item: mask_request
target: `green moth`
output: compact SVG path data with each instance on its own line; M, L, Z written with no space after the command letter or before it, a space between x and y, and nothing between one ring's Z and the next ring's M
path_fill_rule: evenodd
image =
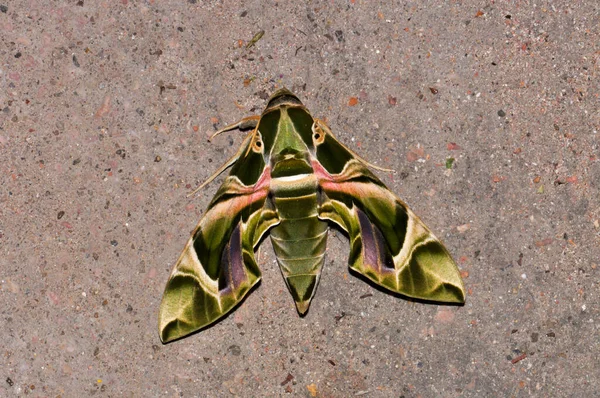
M367 163L338 141L323 121L313 118L297 97L285 88L273 93L262 115L248 117L217 132L235 129L251 129L237 153L199 188L210 182L228 167L232 168L187 243L172 271L166 286L159 312L159 333L163 343L175 340L211 324L231 311L261 278L254 251L265 234L269 234L282 274L300 314L306 313L316 289L324 262L328 229L332 222L347 233L350 243L349 267L390 291L414 298L449 303L464 303L465 293L458 268L443 245L413 212L384 185L367 167Z

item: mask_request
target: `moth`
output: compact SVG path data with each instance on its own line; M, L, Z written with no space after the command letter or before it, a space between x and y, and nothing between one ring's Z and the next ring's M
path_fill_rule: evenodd
M313 117L297 97L285 88L273 93L261 115L247 117L217 132L238 129L251 129L237 153L202 185L199 189L230 167L230 171L192 234L169 277L159 310L159 334L164 343L180 338L211 324L231 311L260 279L261 274L255 258L255 250L264 237L269 234L280 269L300 315L306 314L317 287L324 262L329 225L334 224L346 232L350 243L349 267L384 288L411 298L447 303L465 303L465 293L459 270L446 249L417 216L370 171L366 162L337 140L323 121Z

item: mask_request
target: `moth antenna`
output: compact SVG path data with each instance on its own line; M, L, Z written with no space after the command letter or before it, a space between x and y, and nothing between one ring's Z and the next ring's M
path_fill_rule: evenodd
M347 150L355 157L360 161L366 165L374 169L385 172L396 173L395 169L389 169L378 166L371 163L364 159L351 149L339 141L338 143ZM334 137L331 131L327 125L321 120L315 117L315 122L317 122L322 129L328 134Z
M199 186L187 195L188 198L193 195L203 188L211 182L218 176L223 172L234 164L242 155L244 147L247 145L249 146L249 142L252 138L256 130L252 130L246 137L240 148L236 154L232 157Z
M254 116L245 117L237 122L224 127L216 132L210 136L209 141L210 141L216 136L224 132L229 131L236 129L243 130L252 129L256 128L260 119L260 115L252 115Z

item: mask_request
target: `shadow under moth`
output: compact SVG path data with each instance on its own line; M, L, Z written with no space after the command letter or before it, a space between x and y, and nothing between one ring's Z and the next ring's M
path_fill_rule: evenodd
M323 121L313 118L298 98L288 90L282 89L273 94L261 116L249 116L217 132L238 129L252 129L235 155L203 184L198 190L231 166L230 171L192 234L171 273L164 292L159 313L159 334L164 343L183 337L213 323L233 309L260 279L261 274L255 259L255 250L265 235L269 234L282 274L300 314L306 313L316 289L324 262L329 224L333 223L346 232L350 243L349 267L384 288L411 298L447 303L465 303L465 293L459 270L446 249L417 216L370 171L366 162L337 140Z

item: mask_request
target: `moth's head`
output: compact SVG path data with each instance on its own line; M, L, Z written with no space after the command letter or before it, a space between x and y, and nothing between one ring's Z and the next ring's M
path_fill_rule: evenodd
M294 172L303 173L308 173L312 172L310 156L314 150L313 133L312 129L314 120L297 96L284 88L275 92L270 98L262 115L252 143L253 150L262 154L266 164L270 164L273 175L281 173L285 174Z
M272 109L283 106L288 106L292 105L299 106L303 106L302 102L299 99L296 95L291 92L286 88L282 88L273 93L269 99L267 105L263 114Z

